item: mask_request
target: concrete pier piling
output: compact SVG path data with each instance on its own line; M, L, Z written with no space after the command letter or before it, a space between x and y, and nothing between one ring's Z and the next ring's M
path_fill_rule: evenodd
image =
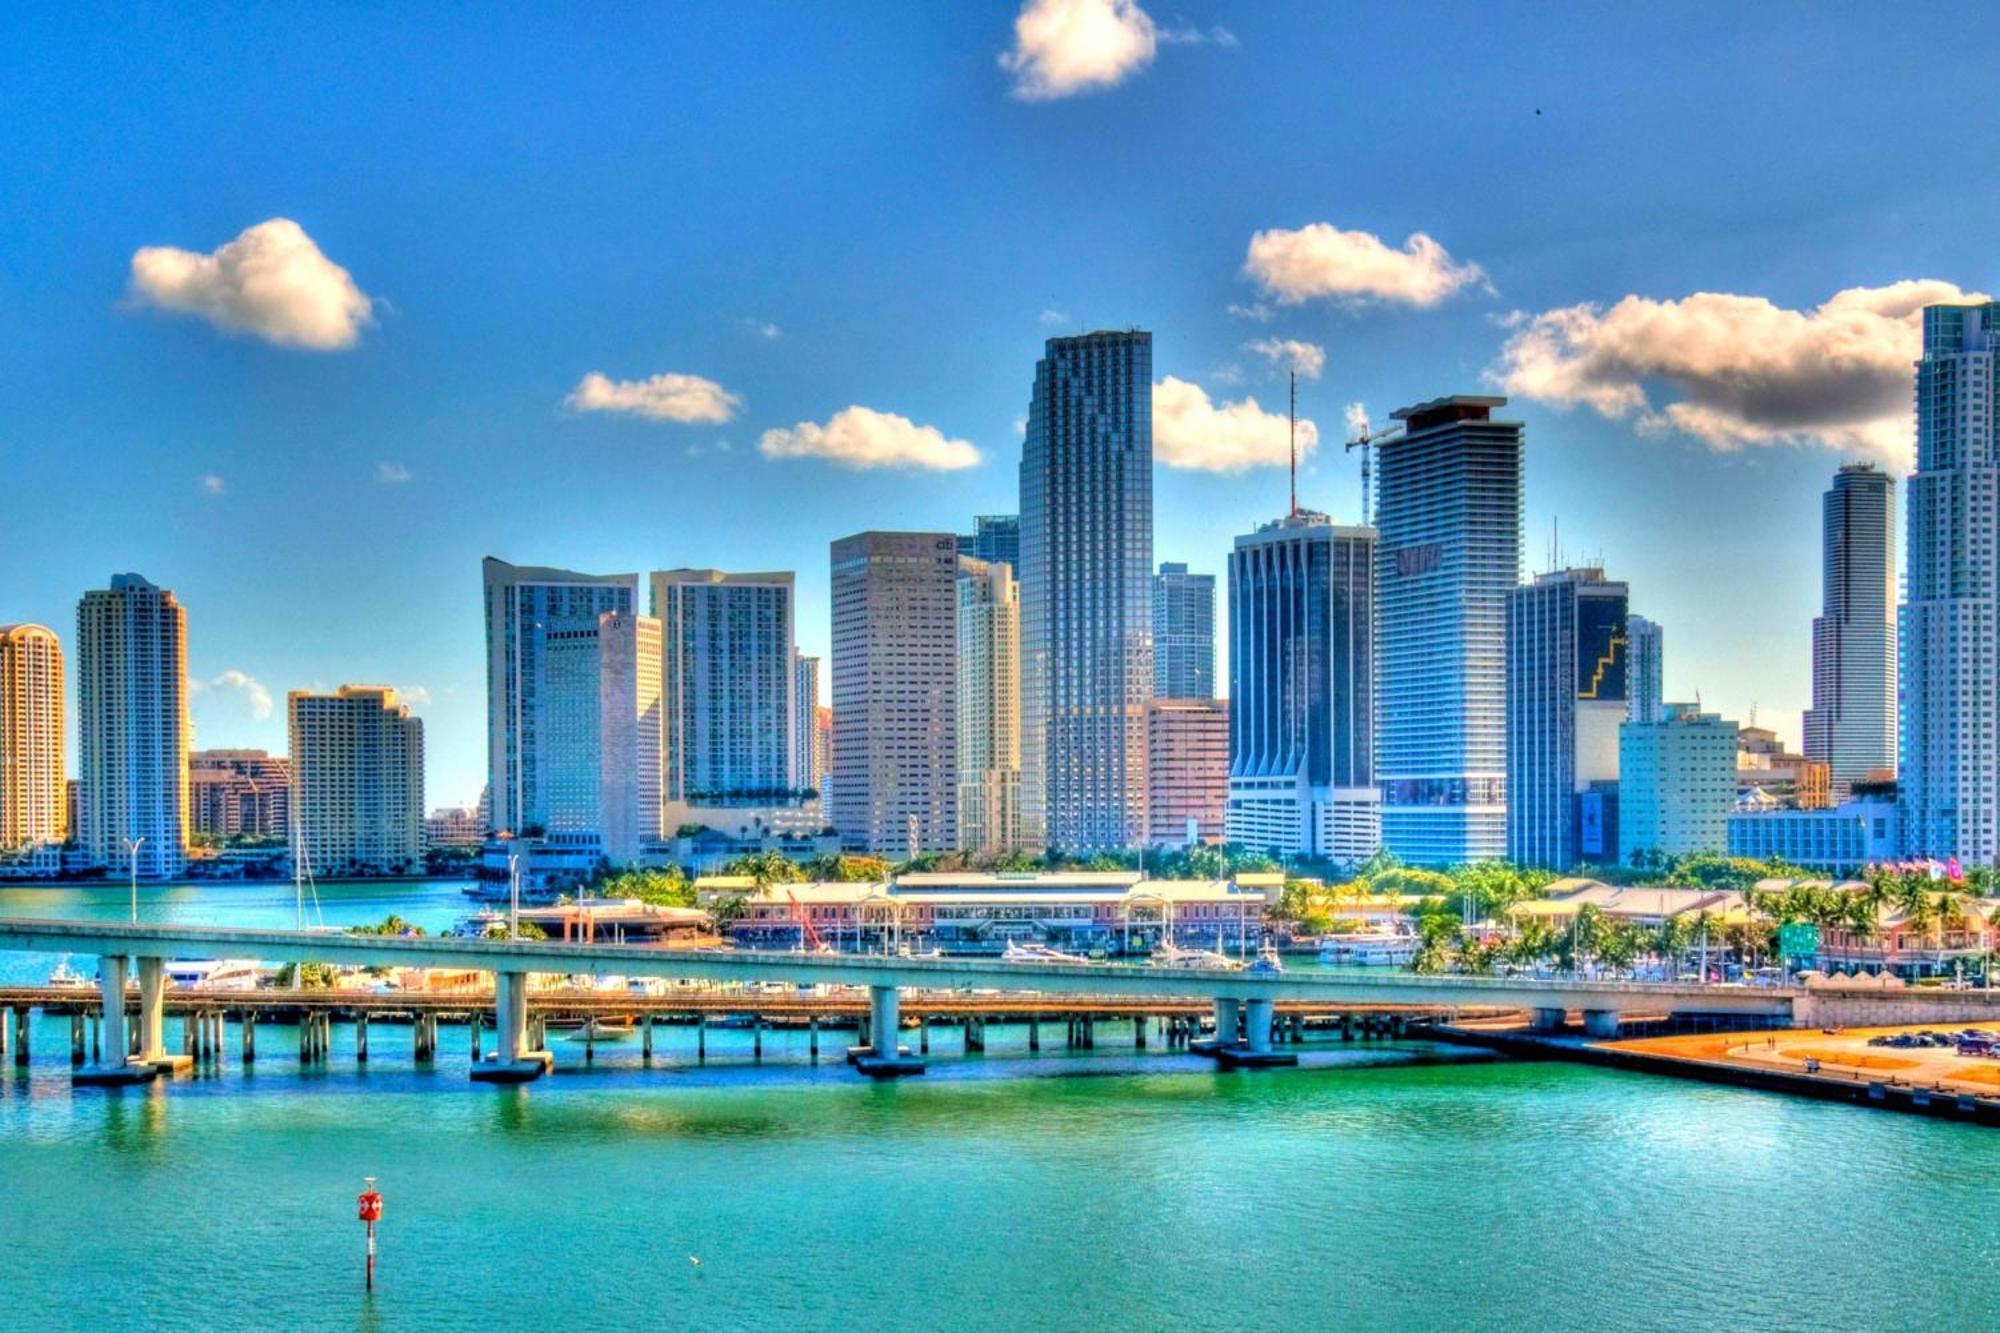
M1031 1018L1028 1027L1028 1048L1030 1052L1039 1053L1040 1049L1040 1024L1038 1018Z
M246 1010L241 1018L240 1035L240 1060L243 1065L248 1066L255 1061L255 1035L256 1014L254 1010Z
M30 1062L30 1027L29 1023L30 1011L25 1005L13 1010L13 1039L14 1061L17 1067L26 1068Z
M763 1041L764 1023L761 1018L754 1018L752 1023L753 1039L753 1061L761 1063L763 1054Z
M706 1045L707 1019L705 1014L698 1019L696 1026L697 1032L697 1053L698 1063L706 1063Z
M654 1048L653 1016L649 1013L643 1017L641 1026L642 1030L642 1059L649 1064L653 1058ZM814 1054L817 1050L817 1024L814 1020Z
M1143 1014L1134 1019L1134 1049L1144 1051L1147 1047L1147 1018Z
M809 1033L809 1058L812 1063L817 1063L819 1056L819 1045L820 1025L819 1018L815 1015L809 1019L808 1029Z
M84 1016L80 1011L71 1015L71 1063L73 1068L84 1064L86 1056L86 1042Z
M367 1012L357 1013L355 1022L356 1030L356 1063L366 1063L369 1058L369 1022Z
M859 1071L873 1078L885 1079L923 1073L926 1066L921 1056L909 1056L900 1042L901 1021L900 996L896 987L888 985L871 985L869 994L870 1006L865 1044L850 1050L850 1060Z
M478 1063L483 1057L481 1047L481 1038L482 1016L476 1011L470 1016L469 1025L470 1055L473 1062Z
M920 1054L928 1056L930 1048L930 1023L927 1016L920 1016L919 1022L920 1044Z

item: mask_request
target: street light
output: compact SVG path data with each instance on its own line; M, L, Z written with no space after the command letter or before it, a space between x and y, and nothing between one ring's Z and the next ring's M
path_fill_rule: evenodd
M139 848L146 840L145 836L124 839L128 852L128 866L130 877L131 905L131 922L136 925L138 921L137 879L137 856Z
M518 939L519 890L518 853L510 853L508 857L508 869L510 888L509 940Z

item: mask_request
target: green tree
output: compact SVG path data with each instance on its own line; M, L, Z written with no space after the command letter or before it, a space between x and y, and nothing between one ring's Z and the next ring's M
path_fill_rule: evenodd
M803 882L805 876L799 865L780 851L772 849L739 856L722 867L721 873L726 876L737 876L751 878L760 892L774 884Z

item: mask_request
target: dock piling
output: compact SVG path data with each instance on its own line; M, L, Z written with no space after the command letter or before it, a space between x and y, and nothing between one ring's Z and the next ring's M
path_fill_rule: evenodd
M356 1063L365 1063L369 1060L368 1027L369 1022L367 1012L363 1011L356 1014Z
M71 1067L82 1066L85 1058L85 1035L83 1014L79 1011L71 1015Z
M642 1058L646 1063L650 1063L653 1057L654 1038L653 1027L653 1015L649 1012L642 1019Z
M255 1061L255 1040L254 1036L256 1015L254 1010L245 1010L241 1020L241 1034L240 1038L241 1048L240 1060L243 1065L248 1066Z

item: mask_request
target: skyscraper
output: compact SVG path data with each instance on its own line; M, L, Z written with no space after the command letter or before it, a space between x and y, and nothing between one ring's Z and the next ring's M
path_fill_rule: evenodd
M516 566L489 556L482 564L487 654L489 785L493 829L520 834L547 825L544 763L556 756L546 755L541 718L546 642L551 633L572 630L595 631L601 614L636 611L638 579L636 574L590 575L552 568Z
M138 839L137 872L141 878L173 878L185 870L189 799L187 760L190 742L186 681L186 617L174 594L133 573L113 576L109 588L86 591L78 606L79 842L94 862L122 876L132 870L129 843Z
M605 612L593 626L567 626L546 636L540 713L544 754L541 775L547 833L568 838L596 836L607 859L627 863L662 834L663 745L662 630L658 619L624 612Z
M1506 597L1520 581L1522 501L1522 425L1491 418L1505 398L1455 395L1398 410L1405 433L1377 441L1379 718L1377 766L1382 788L1382 839L1386 849L1415 864L1448 864L1504 856L1506 844Z
M980 515L975 518L975 533L960 535L957 539L958 554L987 563L1006 563L1015 569L1018 578L1020 559L1020 518L1016 515Z
M903 857L915 851L952 850L958 845L956 725L957 556L955 538L949 533L866 532L834 541L831 547L833 751L833 823L846 846Z
M1151 334L1132 330L1050 339L1037 366L1020 468L1021 526L1023 843L1078 850L1130 847L1144 837L1146 704L1153 690Z
M64 709L64 660L58 636L39 624L0 625L0 851L36 844L60 844L67 836Z
M652 609L661 626L665 707L664 792L666 801L699 804L768 804L788 800L800 784L793 781L794 635L794 578L790 572L732 574L710 569L684 569L652 574Z
M1894 514L1894 479L1867 463L1841 466L1823 500L1823 611L1813 624L1813 704L1804 714L1804 753L1808 759L1829 765L1834 798L1845 799L1853 783L1896 770L1896 676Z
M824 785L823 757L817 740L817 718L820 672L820 659L814 656L796 655L794 660L792 709L790 721L792 736L792 786L798 790L819 793Z
M1163 562L1154 580L1153 601L1154 657L1154 696L1178 699L1209 699L1215 695L1215 577L1208 574L1190 574L1185 563Z
M1620 862L1629 864L1642 853L1681 855L1723 851L1726 847L1728 818L1734 807L1738 741L1738 725L1689 704L1667 704L1660 721L1652 723L1626 722L1619 727L1619 773L1617 835Z
M343 685L333 695L296 690L288 695L288 725L294 799L290 805L294 828L291 846L314 875L414 875L424 867L424 726L388 687Z
M289 800L292 779L289 759L252 748L194 751L189 758L191 827L194 833L223 838L250 836L286 838L290 831Z
M1586 799L1593 785L1618 778L1619 728L1628 716L1627 586L1605 580L1601 568L1580 568L1550 572L1510 592L1507 603L1507 858L1517 864L1566 871L1586 861L1606 862L1617 853L1616 843L1605 844L1601 819L1586 816Z
M1909 851L1984 866L2000 855L2000 733L1994 722L2000 707L2000 641L1996 641L1996 606L2000 606L2000 566L1994 555L2000 536L2000 411L1995 398L2000 379L2000 304L1928 307L1924 312L1924 349L1916 374L1917 468L1909 479L1906 597L1900 628L1900 773Z
M1658 623L1637 615L1627 615L1627 636L1629 644L1628 693L1628 720L1644 722L1658 721L1663 714L1663 631Z
M957 592L957 685L956 689L957 813L960 848L977 853L1005 852L1019 848L1020 723L1019 706L1019 591L1010 564L961 558Z
M1365 859L1380 847L1379 799L1375 782L1374 596L1377 534L1372 527L1337 526L1324 514L1301 510L1236 538L1229 562L1230 767L1225 822L1228 840L1262 851L1322 857L1344 864Z
M1147 843L1151 846L1180 847L1224 841L1230 760L1230 710L1227 701L1210 698L1159 698L1148 704L1147 809Z

